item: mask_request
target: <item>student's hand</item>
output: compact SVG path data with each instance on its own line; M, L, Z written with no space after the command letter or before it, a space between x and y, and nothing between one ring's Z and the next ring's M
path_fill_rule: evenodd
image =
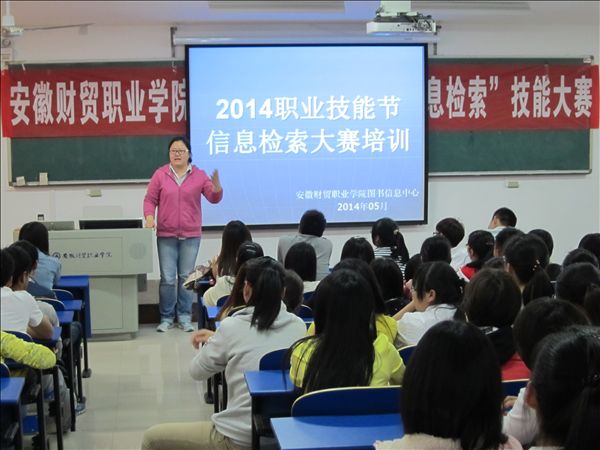
M215 280L216 281L219 275L218 270L218 256L215 256L211 259L210 264L210 265L213 277Z
M222 188L220 181L218 169L216 169L212 172L211 177L211 181L213 185L213 191L215 192L219 192L223 189Z
M203 344L208 341L209 338L215 334L215 332L207 329L202 329L193 333L191 337L191 342L193 346L195 349L199 349L200 345Z
M503 402L503 410L505 415L507 414L506 413L512 409L518 397L514 396L506 396Z

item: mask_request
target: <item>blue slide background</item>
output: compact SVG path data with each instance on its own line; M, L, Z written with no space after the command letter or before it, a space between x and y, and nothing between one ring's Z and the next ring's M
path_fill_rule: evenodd
M399 221L423 221L425 217L425 63L425 48L421 46L339 46L189 47L188 52L189 77L188 82L190 133L194 164L210 173L218 167L225 193L222 202L216 206L203 201L203 225L223 225L236 218L248 224L296 224L305 209L317 209L325 213L328 223L369 222L387 216ZM360 141L366 128L383 130L386 142L382 153L359 148L356 153L332 153L325 150L310 154L319 141L313 138L307 141L308 153L263 154L258 145L261 131L275 129L281 137L296 129L306 130L309 136L319 134L322 128L328 135L347 128L358 129ZM266 118L258 112L264 101L276 97L297 97L297 111L302 116L301 102L313 95L325 103L321 112L327 117L327 99L342 96L350 100L349 120ZM386 120L384 109L376 104L375 119L352 120L352 101L357 95L378 98L394 95L401 98L397 116ZM256 117L252 120L246 107L241 119L217 120L219 98L230 100L240 98L244 104L251 99L256 100ZM211 155L208 142L211 131L230 133L230 152ZM398 149L393 153L389 147L389 129L410 129L409 151ZM253 131L256 152L249 154L234 152L237 131ZM348 198L330 198L336 190L340 196L346 189ZM337 137L326 140L334 148L337 143ZM306 190L321 198L307 199ZM281 145L285 152L288 144L284 140Z

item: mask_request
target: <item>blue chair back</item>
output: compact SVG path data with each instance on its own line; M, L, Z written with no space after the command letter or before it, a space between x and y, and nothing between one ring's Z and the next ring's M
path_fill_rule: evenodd
M284 348L273 351L263 355L259 362L259 370L290 370L290 357L288 348Z
M222 297L220 297L217 301L215 306L222 307L229 297L229 295L227 295Z
M368 387L351 387L328 389L308 393L301 396L295 401L292 407L292 416L348 415L389 414L400 412L401 386L392 386Z
M305 292L303 295L303 303L305 304L311 301L314 294L314 291L309 291L311 292Z
M409 362L410 358L416 347L416 345L412 345L410 346L406 346L399 349L399 353L403 361L405 366L407 366Z
M525 388L529 380L527 379L517 379L516 380L512 380L502 381L503 396L518 396L520 389Z
M0 377L4 378L9 377L10 377L10 371L8 367L5 363L0 363Z
M73 293L67 290L63 289L58 289L54 288L56 289L52 289L56 296L58 300L72 300L75 298L74 297Z
M56 311L63 311L65 310L65 306L62 301L59 300L42 297L39 297L35 298L39 301L42 301L51 305L55 310Z
M312 309L306 305L302 304L301 304L295 309L294 314L301 318L306 319L311 319L314 317Z

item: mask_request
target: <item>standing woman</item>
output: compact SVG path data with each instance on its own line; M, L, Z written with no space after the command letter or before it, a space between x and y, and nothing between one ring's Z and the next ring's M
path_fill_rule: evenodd
M157 243L160 271L159 306L161 318L157 331L164 332L173 326L176 309L179 324L184 331L194 331L191 321L192 293L184 289L182 284L194 267L200 244L202 217L201 194L211 203L218 203L224 197L219 178L218 170L214 170L210 177L202 170L191 164L190 144L185 137L175 137L169 144L169 163L157 169L151 179L144 200L144 214L147 228L155 228L157 233ZM158 207L157 220L154 215Z

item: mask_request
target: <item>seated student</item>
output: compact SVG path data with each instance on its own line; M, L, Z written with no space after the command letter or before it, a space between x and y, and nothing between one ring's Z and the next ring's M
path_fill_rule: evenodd
M339 270L345 269L357 272L366 280L371 289L371 293L373 297L373 310L375 318L376 334L385 334L392 344L397 344L397 329L395 319L386 315L385 304L383 296L375 274L368 264L361 260L353 258L349 258L339 262L333 269L332 273ZM309 328L307 334L311 335L315 334L315 322ZM315 297L313 306L317 300Z
M420 253L422 263L437 261L443 261L449 264L451 261L451 248L449 240L440 234L427 238L422 242Z
M416 345L427 330L440 321L452 319L462 299L465 282L461 280L449 264L441 261L421 264L413 279L411 289L411 302L393 317L397 321L398 337L403 345Z
M151 427L144 433L142 449L179 449L184 448L207 449L227 449L251 446L251 400L244 378L244 372L258 370L261 357L271 351L289 346L305 334L306 327L302 319L286 311L286 307L281 300L284 287L284 269L278 262L268 257L260 257L246 262L247 269L243 291L247 307L224 319L216 331L198 330L191 337L195 349L204 344L190 364L190 375L197 380L203 380L224 370L228 386L227 409L213 415L211 421L205 422L162 424Z
M203 295L203 301L206 306L215 306L218 299L229 294L233 285L238 266L236 262L237 253L243 242L252 242L252 238L249 230L245 224L237 220L228 222L223 230L222 236L221 249L219 255L213 258L211 262L211 271L216 284L205 291Z
M329 267L330 259L333 247L331 241L322 236L326 227L326 220L324 216L320 211L314 210L308 210L302 215L299 226L298 234L294 235L284 236L280 238L277 246L277 260L283 264L286 258L287 253L294 244L301 242L305 242L309 244L314 248L317 260L317 265L316 280L320 280L329 274Z
M548 262L547 248L543 242L539 237L532 235L523 235L512 238L508 243L505 249L506 270L514 277L521 290L524 305L536 298L554 295L554 289L548 276L545 270Z
M222 295L228 295L227 299L219 311L216 317L216 321L220 321L229 315L233 311L245 305L243 297L243 287L246 273L246 269L244 263L252 259L264 256L263 248L258 243L250 241L246 241L239 246L236 257L236 275L232 286L229 292Z
M56 354L50 349L43 345L25 341L12 334L1 331L0 356L0 362L4 362L4 358L10 358L17 362L35 369L47 369L53 367L56 363Z
M20 247L27 252L32 262L32 267L30 272L29 270L29 277L26 289L33 297L41 297L53 299L56 299L56 295L54 291L43 286L36 282L32 277L36 270L37 269L39 256L36 247L28 241L24 240L20 240L13 243L12 245Z
M11 289L14 277L16 284L24 283L28 276L25 270L28 258L23 249L1 249L1 292L0 303L2 312L0 316L0 328L4 330L17 331L29 334L32 338L47 339L53 335L53 327L49 319L43 315L36 300L26 292L16 293ZM18 261L14 259L11 253L18 254Z
M439 234L447 238L451 245L451 260L450 264L455 270L459 270L464 265L470 261L465 246L458 246L464 237L465 233L464 227L456 218L446 218L439 221L436 225L436 234Z
M464 313L466 320L481 329L491 341L498 358L501 368L503 380L529 378L530 372L516 351L512 327L513 323L521 308L521 293L512 276L503 270L493 269L481 269L471 280L466 287L463 301L460 308L460 312Z
M334 271L321 282L315 293L314 321L316 334L308 337L294 344L291 355L291 363L290 376L295 385L302 388L307 392L329 388L353 386L382 386L401 383L404 370L404 364L396 349L384 334L376 334L373 319L373 295L367 281L358 272L345 269L334 270Z
M529 234L533 234L541 238L546 246L548 250L548 256L550 261L553 252L554 244L552 236L547 230L541 229L534 229L529 232ZM555 281L557 277L561 270L561 265L549 262L546 267L546 271L549 276L551 281Z
M490 232L483 230L476 230L469 234L467 246L467 249L470 260L467 264L460 268L459 274L467 280L469 280L474 276L476 272L482 268L486 261L490 259L493 255L494 245L494 238Z
M374 223L371 231L372 241L375 247L374 253L375 257L390 257L395 260L404 274L405 266L409 259L409 253L403 236L396 222L390 218L381 218Z
M32 277L38 284L48 289L52 289L58 282L60 278L61 268L61 262L55 257L49 255L49 236L47 228L41 222L30 222L23 225L19 231L18 239L28 241L34 245L38 251L38 264L35 272Z
M314 248L309 244L305 242L298 242L290 247L285 257L284 265L285 269L293 270L302 278L304 285L304 293L313 292L319 283L316 278L317 276L317 260Z
M508 208L502 207L494 212L490 221L488 228L494 237L503 229L507 227L515 227L517 222L517 218L514 212Z
M385 313L391 316L409 303L405 297L404 288L404 282L401 270L399 268L391 258L377 258L372 261L370 266L376 278L382 294L385 306ZM394 328L396 328L394 323Z
M361 237L352 237L346 241L342 249L340 260L343 260L349 258L356 258L360 259L364 261L368 264L375 258L374 251L372 245L365 238Z
M576 263L568 266L562 271L557 280L556 285L556 297L571 302L583 310L591 321L592 325L600 326L600 269L589 263Z
M509 241L514 237L521 236L525 234L524 232L518 229L511 227L505 227L495 236L494 249L493 255L496 257L500 257L504 256L504 249Z
M564 259L562 265L562 271L568 266L575 263L579 263L586 262L590 263L596 267L600 267L599 261L594 254L587 250L582 248L578 248L569 252Z
M589 233L584 236L580 241L577 248L585 249L589 251L600 261L600 233Z
M532 370L534 361L533 353L536 346L544 337L562 330L572 325L588 325L589 322L583 313L574 305L562 300L558 300L546 297L534 300L524 307L516 318L513 329L517 349L522 359L529 369ZM525 403L525 389L521 389L517 398L511 397L505 401L505 406L513 406L503 420L503 429L505 433L515 436L523 445L530 445L538 433L538 423L535 411Z
M295 313L296 309L303 303L303 282L299 275L294 270L285 270L285 285L284 294L282 299L286 306L287 311L290 312Z
M377 450L392 449L446 449L450 450L521 449L521 445L513 437L503 434L501 416L502 391L499 365L491 344L480 330L471 324L455 321L442 321L427 331L414 351L404 376L400 409L405 434L402 438L389 441L377 441L374 445Z
M406 265L404 274L405 286L405 296L410 297L410 286L406 286L409 282L409 281L413 279L415 274L417 270L423 262L422 261L420 253L417 253L410 258Z
M539 419L540 431L535 444L530 450L557 448L568 450L578 450L597 449L600 444L600 394L600 330L596 327L575 327L546 337L541 343L535 361L532 377L526 392L526 400L528 405L535 410Z

